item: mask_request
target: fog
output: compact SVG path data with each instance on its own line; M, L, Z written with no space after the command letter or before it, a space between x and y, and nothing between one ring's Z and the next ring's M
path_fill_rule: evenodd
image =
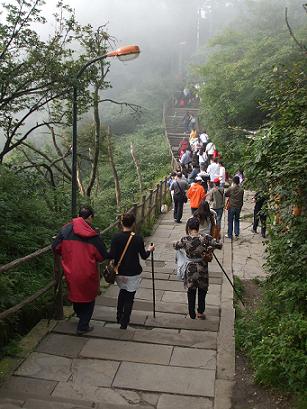
M155 89L155 84L160 84L163 89L163 81L179 81L183 84L186 79L187 67L192 63L204 63L207 55L206 45L209 39L241 16L242 22L248 17L248 4L254 3L247 0L86 0L63 0L74 9L77 21L82 25L91 24L95 28L107 24L107 32L116 39L115 47L128 44L138 44L141 50L139 59L124 63L112 59L110 72L108 78L112 85L112 89L103 92L107 96L143 105L150 109L150 96L154 97ZM34 27L44 40L54 31L54 19L52 15L56 10L57 0L46 0L46 4L42 6L43 14L47 19L47 24ZM267 0L268 4L277 4L276 8L280 10L281 20L284 10L284 6L288 5L290 19L293 14L293 9L303 13L300 0ZM31 118L31 122L35 122L35 118Z

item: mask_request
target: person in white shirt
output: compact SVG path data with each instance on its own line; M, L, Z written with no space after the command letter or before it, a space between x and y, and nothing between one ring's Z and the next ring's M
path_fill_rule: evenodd
M212 142L208 142L206 148L206 152L208 156L209 160L210 159L213 157L214 151L216 148L214 143Z
M198 152L199 162L200 167L203 168L206 166L208 159L208 157L206 153L203 149L202 147Z
M225 168L223 162L220 162L219 164L220 168L220 172L219 176L220 182L220 187L223 188L224 188L225 184L226 173Z
M199 136L202 143L205 144L203 143L207 144L209 138L206 132L207 131L200 131L200 135Z
M213 186L213 181L215 178L219 178L220 172L220 168L217 157L213 160L211 160L211 162L207 169L207 173L209 174L210 178L211 186Z

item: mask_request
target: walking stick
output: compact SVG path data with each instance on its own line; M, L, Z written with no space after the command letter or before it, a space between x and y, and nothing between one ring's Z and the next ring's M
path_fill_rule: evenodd
M215 259L220 267L222 271L225 275L232 287L237 296L241 303L242 303L243 307L245 307L245 305L241 297L237 291L229 277L223 267L218 259L214 253L213 251L213 255Z
M155 289L154 272L154 263L153 250L151 253L151 260L152 276L152 283L153 299L153 315L154 319L156 317L155 310ZM153 246L153 243L151 243L151 246Z

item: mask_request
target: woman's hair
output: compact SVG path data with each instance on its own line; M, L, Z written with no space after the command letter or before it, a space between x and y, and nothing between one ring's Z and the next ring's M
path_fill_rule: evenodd
M201 225L202 224L204 223L204 221L209 222L211 213L209 204L207 201L203 200L200 204L199 207L194 214L195 217L197 217Z
M135 222L135 215L132 213L125 213L127 214L123 214L121 220L123 226L128 228L132 227Z
M191 218L187 220L186 227L186 232L188 235L189 230L199 230L199 224L200 226L199 219L196 217L191 217Z

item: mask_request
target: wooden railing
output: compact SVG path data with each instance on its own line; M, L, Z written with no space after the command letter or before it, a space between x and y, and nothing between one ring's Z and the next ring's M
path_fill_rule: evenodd
M151 221L160 214L162 204L166 201L169 196L169 191L167 183L167 178L166 178L158 183L154 189L150 189L147 193L142 196L141 202L132 204L134 205L127 211L135 213L136 218L136 228L138 232L144 222ZM42 288L16 305L0 313L0 320L3 320L19 311L25 306L33 302L52 289L54 290L54 297L55 301L54 306L54 319L63 319L63 301L62 274L59 268L55 268L52 279ZM8 263L4 265L0 266L0 273L5 273L23 264L35 259L39 259L41 256L51 252L51 245L48 245L28 255ZM103 235L119 227L120 223L120 215L117 220L100 232Z

